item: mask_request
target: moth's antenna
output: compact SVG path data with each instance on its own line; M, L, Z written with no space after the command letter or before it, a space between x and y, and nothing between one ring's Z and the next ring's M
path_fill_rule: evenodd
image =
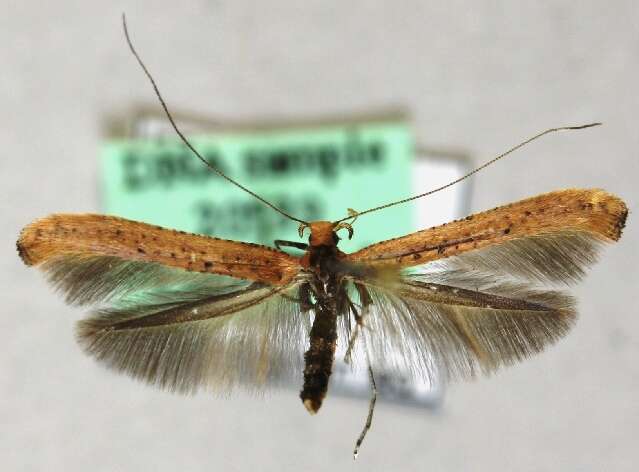
M369 213L411 201L436 193L454 185L468 178L478 172L491 165L502 158L512 153L520 148L545 135L555 132L569 130L578 130L601 125L603 123L591 123L589 124L574 126L567 126L548 129L533 136L520 143L501 154L478 167L461 177L442 186L418 195L372 208L361 212L356 212L356 217ZM340 223L352 218L355 215L351 214L350 215L334 223Z
M123 28L127 43L132 53L148 78L163 109L171 125L179 137L184 143L204 165L232 184L236 186L287 218L307 226L308 222L297 218L289 214L242 185L227 175L207 161L193 146L187 139L178 127L171 114L163 98L155 81L135 49L130 38L127 27L125 14L123 12L122 17Z

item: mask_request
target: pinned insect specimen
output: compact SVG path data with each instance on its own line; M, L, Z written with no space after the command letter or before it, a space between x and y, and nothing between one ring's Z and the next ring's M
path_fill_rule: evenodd
M72 305L97 305L97 309L77 325L77 337L84 350L103 364L162 388L187 393L203 388L218 391L241 387L259 390L296 381L303 384L300 396L309 413L317 413L326 395L337 346L340 342L354 368L368 369L373 393L366 424L356 444L355 455L371 423L375 401L374 371L400 369L421 380L430 379L436 371L448 379L472 377L481 372L489 373L543 350L568 332L576 317L573 299L559 290L539 288L541 284L571 283L580 280L604 243L618 241L628 212L622 200L602 190L567 189L540 195L345 254L338 247L341 231L353 237L355 220L363 215L437 192L469 176L533 140L551 132L585 128L593 125L549 129L527 140L456 181L429 192L357 213L351 210L342 220L308 222L295 218L220 172L200 156L176 125L154 81L132 45L124 23L128 45L149 79L176 133L200 160L219 175L299 225L300 238L309 229L308 243L275 241L276 248L191 234L109 216L85 214L58 214L34 221L23 230L16 245L24 263L41 268ZM288 246L305 251L298 257L280 250Z

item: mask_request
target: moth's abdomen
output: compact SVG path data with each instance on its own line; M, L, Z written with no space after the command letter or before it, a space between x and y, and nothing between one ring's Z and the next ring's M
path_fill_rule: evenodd
M319 410L327 391L336 349L337 333L336 329L337 321L337 312L335 303L329 301L325 303L318 302L316 306L316 316L310 334L310 346L305 355L304 384L300 397L310 414L314 414Z

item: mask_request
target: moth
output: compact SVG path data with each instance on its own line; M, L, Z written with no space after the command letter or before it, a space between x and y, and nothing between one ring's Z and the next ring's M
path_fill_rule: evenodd
M83 349L100 363L161 388L188 394L200 390L229 391L239 387L257 390L300 382L303 406L314 415L321 407L327 392L336 350L340 346L354 368L368 369L373 393L366 424L356 444L355 455L371 423L375 401L374 372L399 369L420 380L430 380L436 373L447 380L471 378L481 373L487 374L539 352L565 335L576 320L575 300L552 286L576 283L595 260L602 245L619 240L629 210L621 199L600 189L571 189L555 191L468 216L464 219L381 242L346 255L339 248L340 235L353 237L355 220L369 213L433 193L457 182L408 199L359 212L352 211L340 221L303 221L291 216L212 167L226 179L299 224L300 238L308 232L308 242L276 241L273 247L196 235L111 216L88 214L56 214L35 221L22 230L16 245L24 264L40 268L71 305L93 305L95 310L77 324L77 338ZM180 138L209 167L176 126L152 78L133 47L124 24L126 37L133 54L148 76L165 111ZM555 128L539 134L467 174L464 179L530 141L550 132L592 126ZM283 247L295 247L301 254L286 252Z

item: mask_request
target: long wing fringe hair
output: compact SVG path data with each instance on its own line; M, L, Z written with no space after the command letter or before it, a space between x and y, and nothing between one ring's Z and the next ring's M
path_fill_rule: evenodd
M368 271L366 262L350 261L340 269L351 303L337 303L344 308L338 319L338 351L345 351L356 324L353 309L361 316L360 335L366 339L354 342L353 368L365 367L368 359L374 371L398 370L421 381L431 381L436 374L445 379L470 378L516 362L542 350L568 333L576 318L574 299L560 291L540 287L575 282L583 276L585 268L594 263L602 243L618 239L627 211L622 201L614 217L600 223L607 233L576 226L513 239L419 265L414 271ZM124 260L113 255L78 254L66 249L41 260L28 260L36 252L27 244L28 234L18 244L25 261L39 264L56 288L64 293L70 303L97 307L77 328L77 339L84 350L105 365L162 388L190 394L201 388L222 393L238 387L261 392L265 386L280 386L301 380L314 309L301 301L300 290L309 280L303 270L280 285L253 283L209 273L192 272L152 262ZM356 285L365 288L371 300L360 300Z

